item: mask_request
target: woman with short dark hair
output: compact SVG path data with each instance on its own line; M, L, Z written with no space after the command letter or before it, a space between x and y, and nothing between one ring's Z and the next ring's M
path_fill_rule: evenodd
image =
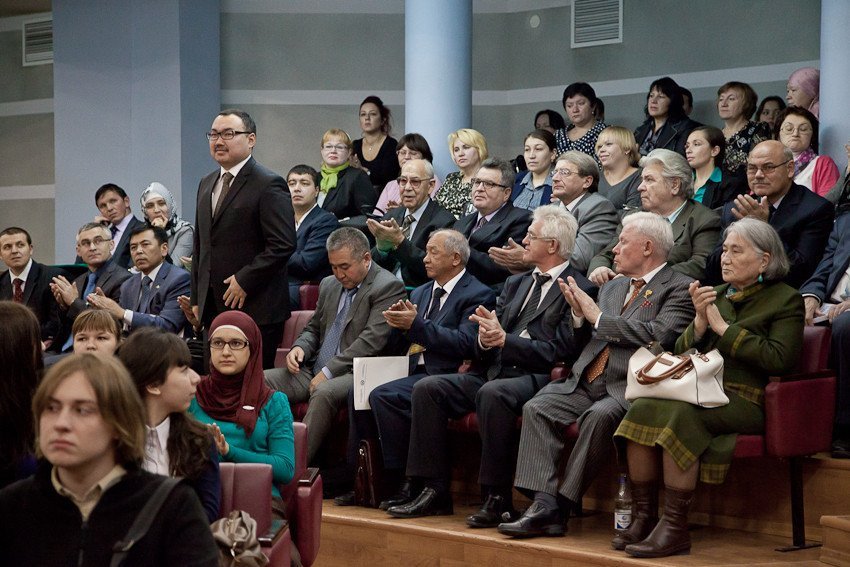
M777 118L775 133L776 137L786 148L790 149L794 157L794 182L804 186L821 196L825 196L840 178L840 173L833 159L826 155L818 155L818 141L819 121L810 111L800 107L790 106L783 110Z
M353 141L351 157L352 166L360 169L368 175L377 193L389 182L397 177L400 170L394 154L398 142L390 136L391 130L391 111L378 96L369 95L361 103L359 109L359 120L362 133L362 137Z
M647 95L647 103L644 110L646 119L634 132L641 156L645 156L654 149L668 149L684 155L684 148L689 132L700 124L688 118L683 107L683 97L680 86L670 77L662 77L652 82Z
M400 138L396 147L396 153L399 169L408 161L415 159L423 159L431 163L433 162L433 155L427 140L419 133L408 133ZM374 214L381 216L400 205L401 201L401 194L398 182L395 177L385 185L378 199ZM435 185L430 194L431 198L436 195L441 185L441 180L435 177Z
M595 150L596 141L601 131L608 126L598 118L598 100L594 89L588 83L578 82L567 85L562 96L562 103L569 121L570 125L555 132L556 146L558 155L570 150L576 150L588 154L596 159Z
M685 156L689 164L694 171L694 194L693 199L712 209L719 209L726 203L747 190L746 182L742 178L728 174L721 169L726 148L726 140L721 130L712 126L702 126L693 130L689 135L685 147L686 151Z

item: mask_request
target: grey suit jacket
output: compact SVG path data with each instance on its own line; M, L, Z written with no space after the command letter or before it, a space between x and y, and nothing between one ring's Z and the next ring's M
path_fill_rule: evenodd
M571 374L564 382L554 383L547 387L548 392L568 394L574 391L588 366L606 346L610 347L608 363L603 374L599 379L605 379L608 395L617 400L624 409L629 407L625 399L626 373L629 359L639 347L658 341L665 350L672 350L677 339L694 318L695 311L687 288L692 279L673 270L668 264L651 279L640 294L621 315L620 313L630 289L630 279L625 277L614 279L603 285L599 294L599 306L602 311L597 329L573 365ZM586 321L579 329L588 332L592 328Z
M353 357L381 355L392 331L381 313L406 296L403 283L373 261L368 273L354 298L346 318L340 342L340 353L326 364L334 377L352 373ZM343 287L334 276L328 276L321 281L317 306L313 316L292 346L300 346L304 351L305 367L312 368L323 341L335 319Z
M668 256L668 263L673 269L694 279L701 279L705 277L706 262L720 239L720 217L718 213L690 199L671 225L673 231L674 245ZM617 243L622 226L620 225L615 236L606 248L592 260L588 269L588 273L601 266L613 268L613 249Z
M578 222L578 230L575 244L570 259L570 265L585 274L592 258L602 251L615 235L619 222L619 217L612 202L596 193L587 193L576 205L571 212Z

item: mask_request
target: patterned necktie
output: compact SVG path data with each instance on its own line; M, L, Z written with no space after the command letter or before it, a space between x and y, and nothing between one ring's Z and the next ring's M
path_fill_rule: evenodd
M472 231L473 234L487 224L488 220L487 221L486 217L481 217L480 219L474 227Z
M19 278L14 278L13 281L14 290L13 291L13 301L17 303L23 303L23 290L22 286L23 284L23 280Z
M146 443L145 457L143 469L154 474L166 475L170 472L161 470L159 464L153 456L162 454L162 449L158 433L157 433L156 429L148 428Z
M412 225L415 221L414 215L410 214L405 216L401 229L405 238L409 240Z
M428 311L426 315L426 319L432 319L439 313L440 309L440 303L441 299L446 293L445 289L435 286L432 293L432 300Z
M519 334L526 329L528 325L535 315L539 305L541 297L543 285L552 277L546 273L537 273L533 275L535 282L529 298L515 322L511 327L510 334Z
M109 228L110 231L113 239L115 238L119 230L117 226L113 224Z
M135 311L142 312L146 312L149 306L151 291L151 283L152 281L150 277L144 276L141 282L141 291L139 303L138 307Z
M216 203L215 209L213 215L214 217L218 215L226 196L230 188L230 185L234 177L230 172L226 172L222 175L221 182L221 188L218 199Z
M603 373L608 361L610 354L610 350L607 344L603 349L591 362L586 369L585 376L590 384ZM642 279L636 279L632 281L633 292L623 306L621 310L621 314L625 311L638 295L646 282Z
M317 374L326 366L327 362L337 354L345 320L351 305L354 294L357 292L357 288L347 290L343 290L343 303L342 307L337 314L331 327L324 339L314 366L314 374Z

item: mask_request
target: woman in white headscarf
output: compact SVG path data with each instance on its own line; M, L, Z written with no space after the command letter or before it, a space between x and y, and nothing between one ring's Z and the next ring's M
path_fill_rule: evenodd
M147 224L165 229L168 235L168 241L169 257L174 265L190 269L190 259L193 247L193 225L179 217L172 193L165 186L158 182L152 182L141 195L140 202Z

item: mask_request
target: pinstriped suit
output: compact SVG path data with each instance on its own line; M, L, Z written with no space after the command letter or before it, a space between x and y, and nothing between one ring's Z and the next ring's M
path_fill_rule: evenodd
M558 493L577 503L610 450L613 434L628 406L625 396L627 362L636 349L653 341L659 341L666 350L671 350L678 337L692 320L695 313L688 291L691 279L665 266L651 279L632 303L620 314L631 288L629 277L617 278L605 284L599 293L599 306L602 311L595 334L573 365L571 374L566 380L549 384L523 407L523 420L515 486L525 493L544 492L554 495ZM563 429L578 420L581 426L579 437L567 463L564 480L558 480L558 466L564 447ZM588 366L605 347L610 346L608 363L602 375L590 385L583 376Z

